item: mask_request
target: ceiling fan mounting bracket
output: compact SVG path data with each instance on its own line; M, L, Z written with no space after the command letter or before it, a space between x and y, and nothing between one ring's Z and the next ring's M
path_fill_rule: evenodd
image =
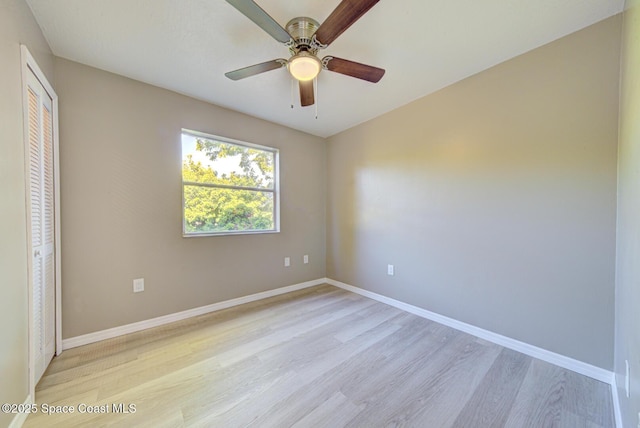
M290 34L293 41L288 47L292 55L295 55L302 51L306 51L313 55L317 53L319 47L317 43L314 43L314 39L313 37L320 25L316 20L308 17L297 17L290 20L286 25L286 31Z
M311 46L313 46L316 50L321 49L326 49L328 46L328 44L323 44L317 40L316 35L314 34L311 39Z

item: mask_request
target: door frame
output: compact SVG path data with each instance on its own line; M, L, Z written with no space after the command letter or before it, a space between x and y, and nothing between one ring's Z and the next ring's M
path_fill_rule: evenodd
M28 74L32 73L42 85L52 101L53 153L54 171L54 239L55 269L55 355L60 355L62 351L62 325L61 302L61 254L60 231L60 191L58 113L58 97L48 80L25 45L20 45L21 53L21 68L23 99L23 132L25 152L25 190L30 189L29 174L29 149L28 96ZM34 309L33 304L33 260L31 256L33 252L31 234L31 214L29 206L29 193L26 192L25 201L27 226L28 312L29 320L28 324L29 348L29 394L35 403L35 332L33 322Z

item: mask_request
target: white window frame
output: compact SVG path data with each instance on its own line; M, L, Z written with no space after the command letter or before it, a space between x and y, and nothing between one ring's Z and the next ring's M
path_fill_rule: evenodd
M274 158L274 185L273 189L254 187L235 186L193 182L185 182L181 172L182 214L182 232L184 238L219 236L280 233L280 193L279 162L279 150L276 148L201 132L183 128L180 135L188 134L194 137L217 141L237 146L265 151L273 154ZM245 230L213 232L187 232L186 228L185 213L185 185L236 190L245 190L273 193L273 212L274 228L266 230ZM183 161L181 149L181 166Z

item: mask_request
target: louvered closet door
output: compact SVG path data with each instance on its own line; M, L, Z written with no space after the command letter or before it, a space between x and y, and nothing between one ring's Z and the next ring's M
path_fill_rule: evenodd
M35 382L39 380L54 355L55 349L55 254L54 236L55 230L54 211L54 162L52 108L52 100L35 76L30 73L27 87L28 105L29 171L29 197L31 220L32 271L33 325L35 348Z

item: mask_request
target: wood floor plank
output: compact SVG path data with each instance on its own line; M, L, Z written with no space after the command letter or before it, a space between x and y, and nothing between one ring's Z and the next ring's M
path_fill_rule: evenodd
M372 301L360 300L362 301L350 302L346 301L331 307L328 312L324 310L321 313L325 315L319 318L314 311L308 312L289 322L279 328L273 330L271 334L261 337L256 340L237 346L230 350L217 355L217 359L223 366L232 364L236 362L270 348L290 338L304 333L339 319L361 309L373 305Z
M356 405L341 393L337 392L306 415L292 426L294 428L306 428L310 427L319 428L331 428L345 426L347 422L357 415L362 409L363 405Z
M358 402L373 401L377 395L385 396L388 389L401 388L404 379L413 375L419 368L419 363L428 359L434 354L441 351L457 338L463 340L458 332L436 324L425 323L416 318L415 323L408 325L384 343L380 344L372 350L384 356L389 363L385 364L361 379L356 383L350 383L343 386L342 391L354 401Z
M24 427L300 427L367 427L390 426L427 427L614 427L609 386L369 299L328 285L322 285L212 313L70 350L55 358L36 389L37 405L136 405L136 413L33 414L28 417Z
M491 344L484 344L474 341L468 344L445 365L440 367L432 366L435 370L429 376L425 373L420 373L413 385L408 385L401 404L397 408L384 417L388 425L405 426L410 426L418 421L425 426L450 426L482 380L499 353L499 347Z
M526 376L516 397L514 405L505 426L515 428L535 428L540 425L551 428L561 426L563 407L562 402L567 381L566 370L539 360L533 360Z
M366 332L375 326L398 316L399 314L397 309L390 306L380 304L376 304L368 307L357 313L358 317L357 322L353 322L338 331L333 337L342 342L346 342L355 337Z
M590 420L586 417L577 415L571 412L567 411L563 411L561 414L560 426L564 428L602 428L602 425L597 424Z
M566 371L567 379L568 377L566 395L563 400L563 410L571 414L576 415L596 424L598 426L613 426L614 424L610 386L604 383L570 371Z
M367 351L378 342L383 341L397 331L399 327L391 324L383 324L375 327L366 335L361 335L329 352L317 355L307 361L301 362L286 374L294 377L272 385L268 389L261 391L261 395L245 396L245 402L219 417L205 419L212 426L224 426L231 425L248 426L252 424L263 426L286 424L283 418L291 419L291 423L295 422L305 415L300 414L301 409L313 408L326 399L334 392L330 390L316 387L325 380L328 374L338 372L337 368L361 354L374 355ZM322 399L310 397L315 393L322 394ZM282 367L277 360L271 363ZM257 402L262 405L258 406L251 404ZM293 401L296 405L292 406Z
M480 385L476 388L474 393L454 422L453 427L466 427L475 424L491 427L501 427L505 425L516 397L531 363L531 358L512 350L503 349Z
M461 410L468 398L496 358L500 350L494 346L486 346L474 341L472 337L463 333L456 333L446 345L432 350L420 346L412 347L412 351L424 356L414 360L409 364L397 358L391 359L388 366L399 365L393 374L385 376L379 380L379 386L374 393L367 394L359 393L353 400L358 404L362 399L368 406L346 426L356 427L369 424L371 426L410 426L419 421L422 426L447 426Z

